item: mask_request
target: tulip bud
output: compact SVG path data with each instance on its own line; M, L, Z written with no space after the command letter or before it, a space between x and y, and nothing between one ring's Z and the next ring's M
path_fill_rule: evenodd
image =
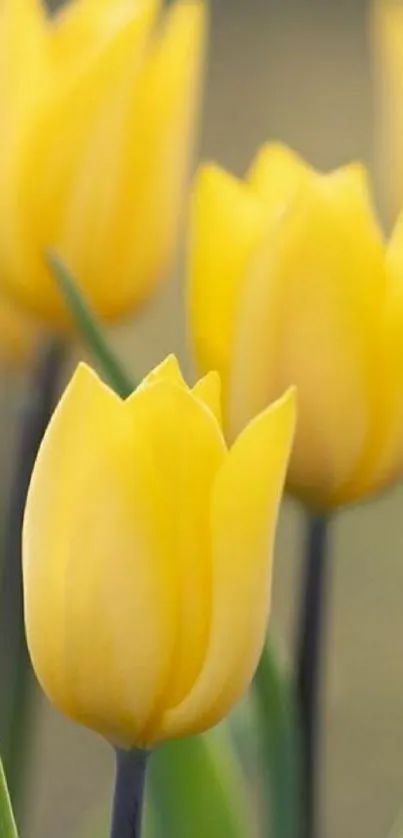
M124 402L83 365L79 367L58 406L41 445L28 494L23 533L23 561L26 627L29 648L38 679L53 702L70 717L125 746L143 745L208 729L225 716L247 687L253 675L263 645L269 609L274 532L294 426L294 396L291 391L249 424L231 449L227 451L219 420L219 378L212 372L189 391L173 358L168 359Z

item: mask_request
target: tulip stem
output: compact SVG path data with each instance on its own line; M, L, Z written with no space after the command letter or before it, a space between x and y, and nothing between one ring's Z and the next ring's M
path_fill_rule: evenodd
M146 770L150 751L138 749L128 750L116 749L116 774L110 838L140 838L145 784Z
M301 780L300 747L297 711L293 685L287 673L282 666L271 637L264 648L253 682L253 698L258 712L260 739L263 757L264 781L264 789L268 802L264 834L276 838L300 838L301 802Z
M64 345L55 341L42 351L33 370L27 398L23 408L14 476L10 496L8 513L4 523L0 596L0 747L14 805L18 807L23 789L25 761L33 679L25 637L23 609L21 549L21 532L26 496L33 466L40 443L55 404L57 383L64 358Z
M297 637L296 660L296 686L298 698L302 736L303 773L304 782L302 838L317 838L317 767L322 677L321 662L325 628L326 586L328 521L325 516L309 516L306 548L303 564L302 592Z
M61 259L55 253L50 253L48 259L55 278L73 317L88 347L99 364L117 394L122 398L126 398L132 393L136 386L111 347L105 334L105 327L93 309L75 280Z

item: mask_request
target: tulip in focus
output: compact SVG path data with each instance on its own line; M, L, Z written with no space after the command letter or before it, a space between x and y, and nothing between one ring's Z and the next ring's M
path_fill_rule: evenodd
M53 325L65 325L69 317L46 265L46 252L55 249L73 272L99 315L107 321L131 311L150 295L169 270L175 252L195 122L203 52L204 7L198 0L176 3L158 20L159 0L71 0L54 18L48 18L40 0L3 0L0 16L0 107L2 127L0 166L0 276L9 293Z
M387 215L392 220L403 205L403 156L402 152L403 136L403 0L374 0L372 21L373 39L373 53L375 88L375 115L374 119L375 149L380 189Z
M360 165L346 166L328 174L319 174L283 146L269 145L263 148L243 182L212 165L202 166L194 185L190 277L191 322L197 359L201 370L218 369L223 382L226 429L232 439L251 419L292 384L298 390L298 426L288 474L289 491L316 507L331 507L359 499L396 479L403 472L403 215L398 222L389 243L385 244L372 208L365 173Z
M219 377L212 372L189 391L173 356L169 358L126 400L121 400L84 365L80 365L58 406L40 448L29 491L23 531L23 561L26 629L31 657L40 682L52 701L68 716L124 746L149 745L163 739L203 731L218 722L232 707L250 683L262 649L269 610L274 532L294 428L294 394L289 392L250 423L228 451L219 422Z

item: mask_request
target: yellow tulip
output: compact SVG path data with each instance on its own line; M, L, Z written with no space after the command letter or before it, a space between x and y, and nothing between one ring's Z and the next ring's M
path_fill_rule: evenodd
M226 427L230 438L289 385L298 387L298 426L288 474L288 490L317 506L324 507L346 503L362 497L395 479L403 471L403 216L389 242L385 243L374 215L363 168L356 163L327 174L317 173L285 147L269 145L263 148L244 182L211 165L202 166L194 185L190 258L190 316L196 354L200 370L218 369L223 383Z
M373 51L375 94L375 112L374 116L375 148L380 189L386 211L389 217L393 218L403 205L403 156L402 152L403 138L403 2L399 0L374 0L372 25L373 33Z
M176 361L172 356L148 376L132 396L123 402L84 365L80 365L58 406L41 445L28 494L23 533L23 558L26 630L34 668L49 698L68 716L124 746L146 744L207 729L226 715L250 682L262 648L269 608L274 533L294 427L294 392L289 392L252 422L228 451L220 425L219 378L212 372L190 390L183 381Z
M2 116L2 152L0 158L0 278L17 299L53 325L64 325L69 319L45 262L47 249L56 249L74 273L100 316L108 320L130 311L148 297L170 267L175 250L197 106L202 60L205 10L201 1L179 2L167 11L160 26L156 28L159 0L73 0L53 19L47 18L40 0L4 0L0 15L0 112Z

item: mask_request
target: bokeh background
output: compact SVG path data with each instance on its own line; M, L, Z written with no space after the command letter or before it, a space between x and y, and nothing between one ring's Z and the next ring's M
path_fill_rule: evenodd
M265 139L276 138L291 144L318 167L333 167L358 157L374 169L376 143L373 75L369 31L369 4L363 0L212 0L210 53L201 140L198 153L204 158L212 158L241 175L258 147ZM326 671L321 766L323 838L386 838L403 800L403 491L398 488L382 499L339 515L334 521L329 569L328 623L326 635ZM38 694L37 711L24 834L33 838L65 838L83 834L82 825L98 815L91 814L110 797L113 765L110 749L95 736L68 723ZM181 264L176 277L136 322L116 336L116 344L134 372L141 375L170 351L176 351L190 376L193 370L186 342ZM292 649L303 524L298 507L285 503L277 544L272 625ZM382 171L377 170L378 187L382 184ZM383 212L378 188L377 203Z

